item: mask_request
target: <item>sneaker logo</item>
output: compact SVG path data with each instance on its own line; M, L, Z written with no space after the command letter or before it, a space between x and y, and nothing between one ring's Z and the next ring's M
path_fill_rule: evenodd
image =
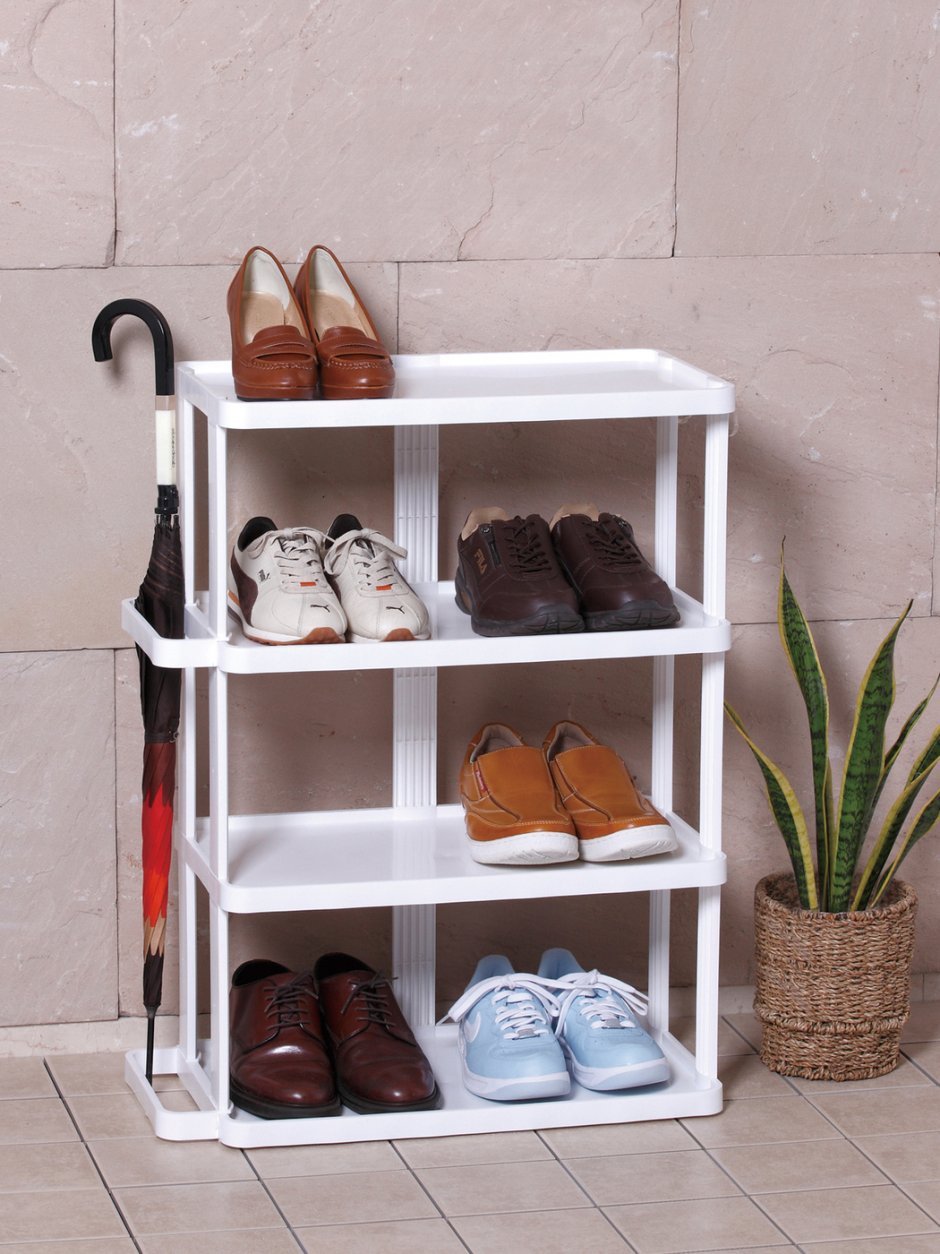
M258 573L258 578L260 582L266 582L270 577L270 573L262 568Z
M464 1021L463 1028L463 1036L468 1043L472 1043L478 1034L482 1023L482 1016L478 1013L472 1020L468 1018Z
M323 610L329 613L332 611L332 607L330 605L323 603L314 603L312 602L308 604L308 608L314 608Z
M404 614L405 610L403 606L397 605L386 605L384 608L388 610L396 610Z
M474 559L478 568L480 575L482 575L486 573L487 566L486 557L482 549L478 548L474 554Z

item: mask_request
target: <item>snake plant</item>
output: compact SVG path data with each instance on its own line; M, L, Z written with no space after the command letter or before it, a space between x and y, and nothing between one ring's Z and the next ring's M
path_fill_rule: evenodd
M778 597L778 620L781 642L800 689L807 711L814 792L815 839L813 843L805 814L786 776L751 739L738 714L726 703L726 713L751 750L762 772L771 812L788 848L802 908L830 912L869 909L878 903L910 849L933 829L940 815L940 791L935 792L912 817L916 801L940 756L940 727L935 728L882 821L860 872L863 850L892 767L908 737L926 709L940 678L907 718L894 742L886 749L886 725L895 699L894 650L898 634L912 607L910 601L880 645L866 671L856 698L854 717L836 806L833 794L833 772L829 757L829 705L827 687L813 636L786 576L782 556Z

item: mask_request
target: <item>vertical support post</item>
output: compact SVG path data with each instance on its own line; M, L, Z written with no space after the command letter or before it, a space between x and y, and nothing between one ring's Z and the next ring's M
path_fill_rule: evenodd
M227 637L227 589L226 568L227 546L227 488L226 431L210 419L207 423L208 458L209 602L209 620L213 634L220 640ZM210 843L209 859L214 875L227 877L228 857L228 721L227 675L217 668L209 672L209 738L210 752L209 785Z
M654 544L654 562L658 573L673 588L676 580L678 447L678 417L670 416L657 418ZM653 803L662 811L671 811L673 806L674 708L674 658L661 656L653 659L653 685L651 791ZM670 891L661 889L650 893L648 993L649 997L649 1027L658 1034L669 1029L669 1004Z
M210 991L211 1017L209 1057L206 1061L210 1078L212 1095L216 1108L223 1114L227 1113L229 1102L229 1013L228 1007L229 987L229 922L227 913L213 901L210 905Z
M184 850L195 838L196 755L195 669L189 668L183 672L182 752L178 753L179 773L179 803L176 820L176 847L178 886L180 1046L184 1058L193 1063L196 1058L197 991L196 986L197 953L196 909L196 877L187 862Z
M727 482L729 415L714 415L706 418L703 556L703 604L707 614L724 618L727 527ZM701 751L700 758L700 839L704 848L718 851L721 847L724 654L710 654L702 658ZM710 1080L717 1076L717 1045L720 907L720 887L700 888L699 893L697 956L696 1055L698 1073Z
M227 494L226 431L210 419L207 422L208 462L209 594L209 620L213 635L219 639L225 639L227 635L227 586L226 571L227 549Z
M395 432L395 539L409 551L403 571L430 606L433 631L438 567L438 431L436 426L398 426ZM403 668L394 672L393 755L393 806L424 809L436 806L437 738L437 673L435 668ZM394 907L393 912L393 968L401 1007L412 1027L428 1027L435 1022L436 909L433 905Z
M184 573L184 602L191 605L195 598L194 582L195 516L195 494L194 473L195 461L194 438L194 407L189 400L184 399L178 404L177 427L177 444L178 486L180 497L180 520Z

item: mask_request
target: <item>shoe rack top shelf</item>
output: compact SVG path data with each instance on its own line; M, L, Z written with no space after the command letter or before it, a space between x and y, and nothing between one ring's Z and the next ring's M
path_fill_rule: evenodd
M293 402L274 401L244 402L236 399L229 361L180 363L177 374L177 392L221 427L243 429L392 426L725 414L734 411L734 385L669 355L654 350L624 349L546 352L404 355L394 357L396 380L394 395L387 399Z

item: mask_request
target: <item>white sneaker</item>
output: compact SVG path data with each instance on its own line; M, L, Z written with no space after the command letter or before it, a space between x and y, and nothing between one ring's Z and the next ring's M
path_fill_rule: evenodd
M228 607L240 621L246 638L265 644L318 644L343 642L347 624L345 614L324 572L321 555L325 538L322 532L308 527L279 530L270 518L254 517L245 524L233 548L228 575Z
M406 551L375 530L363 527L355 516L343 513L335 519L325 539L325 569L341 600L349 625L349 639L354 642L424 640L430 637L429 615L426 607L398 570L393 559L406 557Z

